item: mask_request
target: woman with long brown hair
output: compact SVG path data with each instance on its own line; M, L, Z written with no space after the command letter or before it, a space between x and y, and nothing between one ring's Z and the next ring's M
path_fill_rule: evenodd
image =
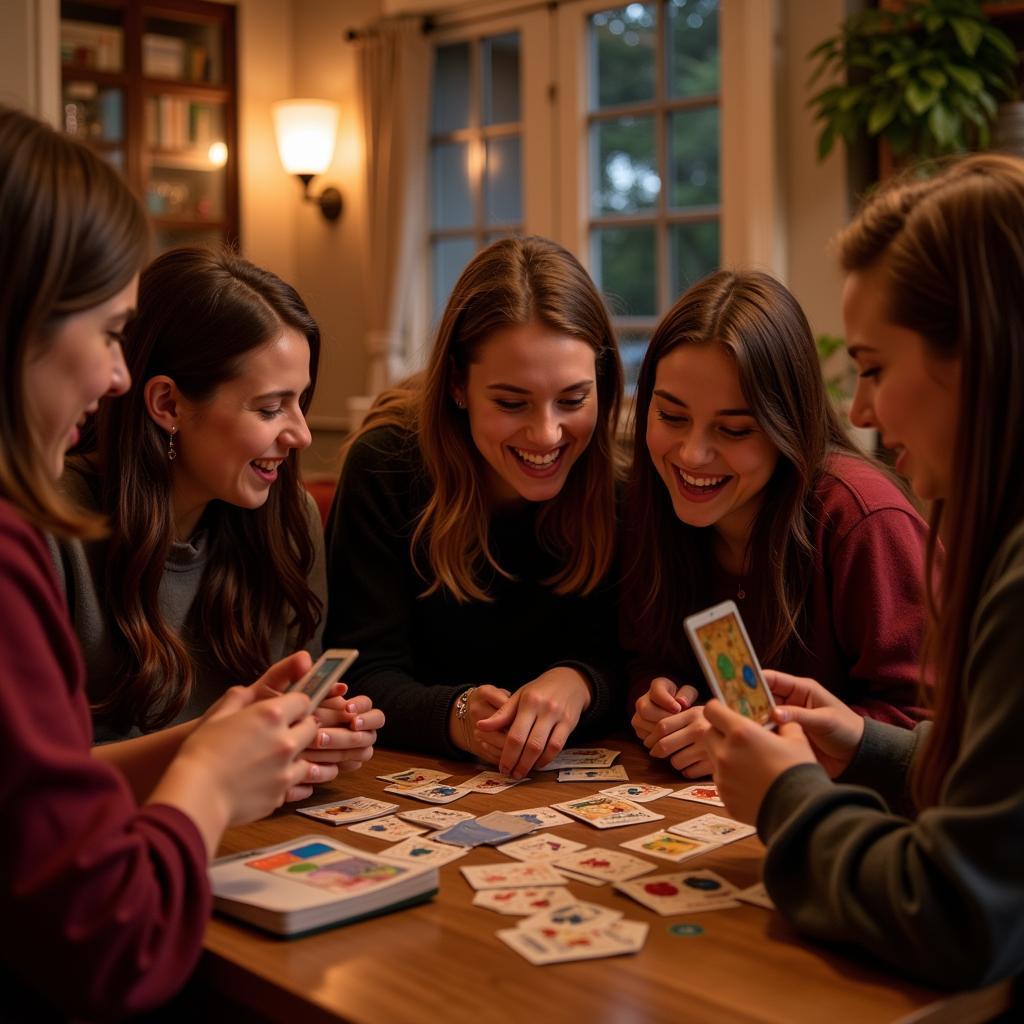
M694 683L702 678L681 628L684 617L725 600L737 601L762 663L816 678L863 714L910 728L919 717L917 653L925 618L921 579L925 524L892 478L850 444L826 393L810 328L800 305L783 285L765 273L719 271L690 288L657 326L645 357L637 386L634 458L627 494L624 599L627 644L638 653L631 671L637 699L633 727L655 757L666 757L687 776L706 775L709 767L701 737L705 726Z
M615 430L622 386L622 368L606 308L589 277L572 254L546 239L528 237L499 240L473 258L452 289L424 375L382 398L348 449L328 529L330 608L324 642L360 648L362 655L350 675L353 688L369 695L387 713L390 745L480 758L518 776L552 758L579 724L596 724L611 707L616 683L612 570L615 554Z
M296 291L278 277L229 251L183 248L159 256L141 273L137 313L125 330L124 351L136 388L121 402L106 404L100 412L95 450L70 462L63 485L78 505L109 517L110 534L100 541L63 541L57 561L85 658L98 740L122 738L198 716L235 680L254 680L264 665L303 647L318 655L325 599L323 541L317 509L299 479L298 453L311 442L305 416L315 387L320 347L320 330ZM327 727L319 739L323 749L308 752L314 782L332 777L337 762L351 769L372 753L373 729L380 717L365 697L349 704L335 696L316 712ZM358 715L369 728L346 728Z
M267 696L301 675L311 661L304 651L276 665L254 687L234 687L199 721L138 739L94 748L80 653L43 537L43 530L65 537L99 537L103 519L74 508L57 488L65 454L100 401L124 394L131 383L119 342L132 311L148 239L144 211L114 170L84 146L17 112L0 107L0 439L0 813L5 827L0 856L0 961L6 1020L118 1019L147 1010L168 998L186 979L198 960L211 903L207 869L226 827L267 815L307 773L300 754L319 732L303 694Z
M946 987L972 987L1024 972L1024 776L1019 748L1024 727L1024 631L1024 320L1017 304L1024 287L1024 161L1007 156L979 155L955 163L931 179L900 182L873 197L838 241L846 278L843 306L847 343L861 374L852 414L856 422L877 427L917 495L932 503L927 566L930 615L923 662L934 673L935 719L907 732L859 717L813 680L768 674L779 701L777 733L761 730L713 701L705 709L713 730L707 737L722 797L734 815L755 823L768 849L764 880L777 905L803 930L822 939L855 944L925 982Z

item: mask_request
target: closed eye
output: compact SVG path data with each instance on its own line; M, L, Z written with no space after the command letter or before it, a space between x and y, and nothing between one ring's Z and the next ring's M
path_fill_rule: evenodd
M520 410L526 407L526 402L521 400L501 399L496 397L495 404L502 410L511 412Z
M260 417L266 420L271 420L282 414L283 410L283 407L277 407L275 408L266 408L258 410Z
M731 428L723 426L720 429L722 434L730 438L737 439L744 438L750 436L753 432L752 428Z

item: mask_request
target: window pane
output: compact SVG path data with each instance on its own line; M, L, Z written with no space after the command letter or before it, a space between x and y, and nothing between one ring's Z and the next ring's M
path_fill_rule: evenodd
M591 266L596 268L596 282L608 299L613 314L620 316L656 316L656 280L655 231L653 226L595 229L591 237L592 251Z
M719 67L718 13L719 5L718 0L672 0L668 8L669 92L672 97L684 97L718 92L720 87Z
M656 154L653 116L594 123L591 127L592 180L596 185L591 201L593 215L628 213L650 209L656 205L661 183L656 166Z
M719 111L716 107L674 113L670 116L669 135L669 159L670 205L676 208L719 204L720 198L720 174Z
M672 293L672 303L689 287L707 274L717 269L720 261L720 225L717 221L673 225L669 228L671 259L670 268Z
M469 169L469 145L462 143L435 145L432 149L432 204L433 226L437 228L456 228L473 226L473 208Z
M624 103L651 101L655 94L655 58L657 5L653 3L632 3L627 6L594 13L590 19L589 32L591 99L591 110Z
M633 388L637 381L641 364L650 339L650 331L619 330L618 335L621 356L623 363L626 388Z
M476 251L473 237L436 239L433 246L433 303L435 320L439 317L444 308L453 287L460 274Z
M433 106L432 129L435 134L444 133L467 127L469 122L470 79L470 46L468 42L437 47L435 54L435 65L433 87Z
M519 88L520 80L519 33L511 33L483 40L482 48L484 91L484 124L515 122L520 119L520 101Z
M520 160L520 139L519 135L489 140L486 144L486 176L485 191L487 224L517 224L522 218Z

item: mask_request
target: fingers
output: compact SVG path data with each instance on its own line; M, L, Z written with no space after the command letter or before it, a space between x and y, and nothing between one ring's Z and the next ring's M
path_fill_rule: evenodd
M704 717L715 731L724 734L749 721L729 708L717 699L713 699L704 706Z
M559 722L551 733L545 751L532 767L544 767L560 753L569 737L571 730L565 722Z
M827 697L828 692L813 679L795 676L773 670L765 670L763 674L771 692L779 702L788 705L799 705L810 707L822 702L822 698Z
M684 777L695 780L709 778L713 773L712 763L706 757L702 759L682 767L676 764L674 758L670 763L679 770Z
M676 694L676 700L683 704L684 709L692 707L698 698L699 694L696 688L688 684L681 687Z
M313 791L313 786L301 784L290 787L287 791L284 798L284 803L290 803L300 801L305 799L312 795Z
M496 711L489 716L478 720L475 727L485 732L496 732L508 729L516 718L520 705L520 691L506 700Z
M312 667L312 659L307 651L299 651L273 664L257 681L257 685L262 685L276 692L281 692L291 683L301 678Z
M658 677L651 681L648 693L651 700L656 706L670 712L675 713L683 710L682 706L676 698L677 686L673 681L665 677Z

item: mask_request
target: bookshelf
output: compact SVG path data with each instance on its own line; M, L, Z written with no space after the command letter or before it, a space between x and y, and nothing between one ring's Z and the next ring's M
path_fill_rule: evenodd
M156 252L181 244L215 244L238 239L237 109L235 49L235 7L206 0L61 0L60 44L62 93L62 123L65 131L82 137L120 171L143 199L151 220Z

